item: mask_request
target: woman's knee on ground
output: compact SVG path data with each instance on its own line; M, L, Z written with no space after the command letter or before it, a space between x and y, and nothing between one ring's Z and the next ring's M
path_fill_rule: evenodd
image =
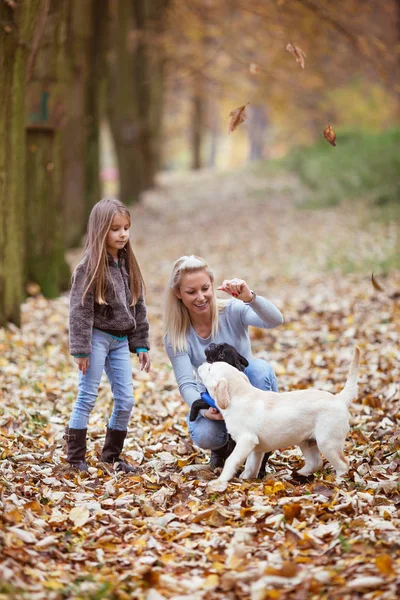
M276 377L272 367L268 362L263 359L252 359L245 371L245 373L249 379L250 382L253 386L265 391L278 391L278 386Z
M228 438L228 434L224 423L220 421L213 421L204 417L199 416L190 428L190 433L193 443L203 449L215 450L223 446L226 442Z

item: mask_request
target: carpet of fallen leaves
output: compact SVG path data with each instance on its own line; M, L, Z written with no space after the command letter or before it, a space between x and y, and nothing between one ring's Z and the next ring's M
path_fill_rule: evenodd
M369 221L363 208L341 206L315 213L297 208L303 193L294 177L266 181L242 173L214 176L206 173L178 178L168 177L133 210L133 239L147 283L148 310L152 329L152 372L140 373L136 358L132 358L136 404L124 455L139 468L136 476L122 476L98 462L111 402L108 384L105 378L89 426L88 459L91 473L79 476L67 467L62 437L76 393L77 371L67 349L68 296L50 302L39 296L28 299L23 308L23 329L0 330L0 480L1 484L0 599L127 599L160 600L167 598L194 600L235 599L394 599L400 596L399 495L400 450L398 437L400 362L399 327L400 303L400 271L375 276L385 291L373 289L370 270L349 275L327 270L333 258L366 264L399 240L396 224ZM245 278L252 288L273 300L284 313L285 325L269 331L251 330L254 353L273 362L282 390L316 386L333 392L342 389L355 343L362 351L358 400L352 405L351 430L345 447L351 468L344 482L337 484L328 466L311 481L300 483L291 474L303 463L296 447L273 453L265 481L232 481L224 493L210 493L206 484L217 476L207 469L208 454L193 445L187 435L186 411L162 346L162 297L171 264L179 255L192 253L203 255L215 269L218 280L235 276ZM69 255L73 265L79 252ZM203 463L204 469L190 470Z

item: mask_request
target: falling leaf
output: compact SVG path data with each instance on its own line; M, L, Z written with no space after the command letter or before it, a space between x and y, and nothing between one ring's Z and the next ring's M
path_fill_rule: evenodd
M250 63L249 68L249 70L252 75L256 75L260 73L261 71L261 69L259 65L255 63Z
M40 286L35 282L28 282L26 285L26 291L29 296L37 296L40 294L41 290Z
M244 105L230 112L229 115L231 119L229 126L229 132L233 132L238 126L246 120L247 116L247 107L250 103L249 102Z
M332 146L336 146L335 139L336 141L336 134L330 124L324 130L323 134L325 138Z
M80 507L76 507L71 510L69 514L69 519L73 522L75 527L80 527L82 526L88 521L89 517L89 511L87 507L86 506L82 506Z
M305 66L305 60L306 55L301 49L301 48L291 43L287 43L286 50L293 54L296 58L296 62L300 64L300 65L304 70Z
M371 282L375 290L382 292L385 291L384 289L375 278L373 272L372 273L371 278Z

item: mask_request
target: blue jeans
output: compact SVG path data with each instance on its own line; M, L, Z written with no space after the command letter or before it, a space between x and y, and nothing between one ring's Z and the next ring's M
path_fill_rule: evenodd
M219 421L208 419L199 414L196 420L192 422L188 421L188 426L190 435L194 443L201 448L215 450L223 446L227 441L228 435L224 421ZM252 359L244 371L253 386L261 390L278 392L278 386L275 374L270 364L262 359Z
M129 348L127 339L121 341L104 332L94 329L92 336L92 352L89 358L89 366L85 376L79 370L78 394L69 423L69 428L83 429L87 427L88 420L98 395L98 390L103 371L105 371L110 382L114 403L112 414L108 424L110 428L124 431L127 430L128 423L134 404L132 377L132 371Z

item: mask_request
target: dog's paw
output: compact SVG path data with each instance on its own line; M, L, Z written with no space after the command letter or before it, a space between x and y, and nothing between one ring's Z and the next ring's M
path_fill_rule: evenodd
M227 489L228 485L228 481L221 481L220 479L216 479L216 480L209 482L207 486L207 490L212 493L217 492L223 492Z
M210 463L205 463L203 464L197 464L187 465L181 469L183 474L188 474L197 472L202 471L209 471L214 469Z

